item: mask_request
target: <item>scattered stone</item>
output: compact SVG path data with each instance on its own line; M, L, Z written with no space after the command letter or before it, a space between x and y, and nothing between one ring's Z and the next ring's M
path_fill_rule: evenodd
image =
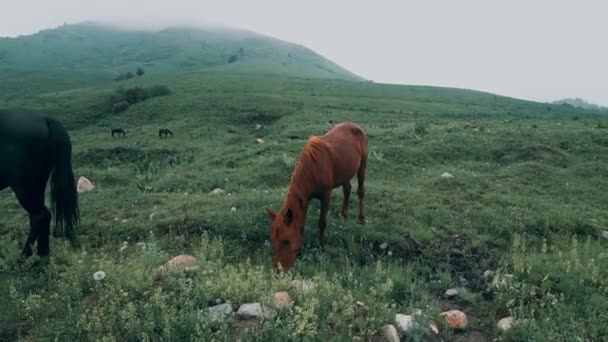
M402 332L406 332L416 327L417 324L412 315L396 314L395 317L395 322L398 329Z
M449 327L453 329L466 329L468 322L467 317L465 313L459 310L451 310L441 313L441 314L445 319Z
M454 177L451 173L447 172L445 172L440 176L443 178L449 179L450 178L454 178Z
M83 176L82 176L78 179L77 186L77 192L80 193L89 192L93 190L94 186L90 180Z
M292 280L292 285L297 288L306 291L311 290L315 288L317 286L310 280Z
M497 328L502 331L505 332L512 328L514 322L514 318L510 316L500 319L497 323Z
M484 270L483 277L485 278L489 278L489 277L494 275L494 272L490 270L486 270L485 272Z
M384 250L388 248L388 244L389 243L385 242L380 245L380 249Z
M292 304L292 301L289 294L286 292L277 292L273 294L274 299L274 303L276 307L284 307L288 306Z
M457 296L459 293L458 289L454 288L449 288L451 289L447 289L444 294L445 294L445 296L449 298Z
M197 268L196 263L196 257L189 255L178 255L157 269L153 277L157 281L163 279L167 273L172 272L188 271L192 271Z
M439 330L436 324L434 323L430 323L430 326L429 326L432 332L436 334L439 334Z
M255 127L256 130L258 130L262 129L262 125L260 124L256 124Z
M226 303L218 305L207 308L208 313L209 311L210 320L213 322L219 321L223 319L227 316L231 314L233 311L232 305L227 303Z
M231 212L236 212L237 208L236 210L236 207L231 207L230 211L231 209Z
M119 222L122 224L129 222L128 221L128 219L124 219Z
M385 341L392 342L400 342L400 338L398 333L397 330L394 325L390 324L385 326L384 326L382 331L385 339Z
M247 303L240 306L237 312L237 315L242 319L265 318L267 315L264 311L260 303Z
M256 141L258 144L263 144L264 142L265 141L261 138L257 138Z
M211 194L217 195L222 194L226 191L220 188L217 188L213 190L212 189Z
M608 239L608 230L603 230L601 234L603 238Z

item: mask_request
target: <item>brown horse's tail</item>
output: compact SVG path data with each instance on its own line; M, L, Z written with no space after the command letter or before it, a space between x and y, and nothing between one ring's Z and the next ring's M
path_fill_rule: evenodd
M76 185L72 168L71 161L72 148L70 138L64 127L56 120L48 118L47 123L49 131L49 144L51 152L51 159L53 162L53 170L51 176L51 199L53 216L55 220L55 225L54 236L62 236L67 237L73 244L76 242L75 235L75 228L79 221L78 194L77 196Z

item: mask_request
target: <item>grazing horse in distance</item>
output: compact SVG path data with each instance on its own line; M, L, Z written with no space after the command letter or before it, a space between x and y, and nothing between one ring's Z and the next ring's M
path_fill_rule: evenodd
M50 217L54 216L55 225L54 236L67 236L73 243L75 240L74 229L79 220L78 196L71 163L72 149L70 138L64 127L56 120L46 114L25 109L13 109L9 110L0 110L0 190L10 186L21 205L29 214L30 231L21 255L31 257L33 244L37 241L37 255L42 256L49 256ZM45 189L50 176L50 193L53 216L45 205Z
M163 129L159 129L159 138L163 138L163 134L166 139L169 134L172 138L173 136L173 132L170 130L166 128L161 128Z
M116 129L112 129L111 132L112 138L116 134L123 137L127 134L126 133L122 128L114 128Z
M359 212L358 217L361 223L365 223L364 204L365 191L364 184L366 173L368 140L364 131L354 123L346 122L336 125L323 136L314 136L309 139L299 157L291 177L289 188L282 207L276 214L266 208L268 214L272 221L271 228L271 238L274 248L273 264L275 268L281 267L285 271L289 270L293 265L303 242L304 234L304 226L309 203L314 197L322 202L318 224L319 230L319 242L322 248L325 242L325 231L332 189L342 186L344 196L341 209L341 215L346 219L351 191L350 180L357 174L358 180Z

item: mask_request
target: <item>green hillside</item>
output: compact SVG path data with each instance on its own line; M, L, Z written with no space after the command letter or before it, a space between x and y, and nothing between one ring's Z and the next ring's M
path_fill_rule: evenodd
M121 341L291 341L382 341L382 326L394 323L395 313L412 314L420 308L419 326L402 335L402 341L599 341L608 335L608 253L608 213L605 205L608 188L608 117L605 111L531 102L465 89L390 85L306 75L276 73L271 59L193 68L180 66L173 54L146 66L144 76L115 83L113 74L134 70L140 60L106 64L108 59L89 56L73 69L59 57L47 67L0 70L0 107L30 107L50 112L64 123L72 137L74 174L90 178L96 189L79 197L82 222L77 233L82 245L73 247L61 239L51 239L51 259L19 262L18 254L27 234L27 217L9 189L0 193L0 340ZM369 135L369 152L365 225L356 224L356 180L347 221L339 216L342 189L333 190L325 249L318 249L318 202L313 200L307 219L304 247L292 272L276 275L271 268L270 223L264 208L279 209L297 156L309 136L323 134L335 123L348 120L358 123ZM294 302L291 307L274 309L272 316L261 321L237 319L234 315L213 322L207 308L225 302L236 308L243 303L260 302L271 308L274 291L288 291ZM171 275L159 284L151 279L155 269L177 254L192 254L198 258L199 270ZM160 85L170 88L170 94L146 98L117 113L108 109L108 101L128 90L146 91ZM440 312L456 308L468 314L469 326L461 331L447 327ZM506 334L496 327L497 320L513 315L518 323ZM309 291L294 287L292 280L310 280L317 286ZM109 129L119 127L128 131L125 138L111 138ZM171 128L175 138L158 139L158 129ZM431 321L438 324L439 336L427 329ZM104 281L94 281L95 271L106 272ZM78 58L79 52L67 49L65 58ZM20 45L34 36L15 39L10 44ZM451 287L460 290L453 298L444 294Z
M174 28L157 31L141 31L121 29L95 23L80 23L42 31L33 35L14 38L0 38L0 68L11 69L57 71L88 71L118 73L133 71L137 67L149 68L159 72L169 72L219 68L223 70L254 71L293 76L348 79L356 80L360 78L307 48L244 30L221 28Z

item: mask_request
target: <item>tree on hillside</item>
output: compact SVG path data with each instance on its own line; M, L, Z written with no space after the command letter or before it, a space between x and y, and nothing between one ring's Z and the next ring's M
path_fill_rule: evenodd
M233 63L237 61L238 60L238 56L235 54L231 55L228 59L228 63Z
M138 67L136 71L136 75L139 76L145 75L144 74L144 70L142 69L144 68Z

